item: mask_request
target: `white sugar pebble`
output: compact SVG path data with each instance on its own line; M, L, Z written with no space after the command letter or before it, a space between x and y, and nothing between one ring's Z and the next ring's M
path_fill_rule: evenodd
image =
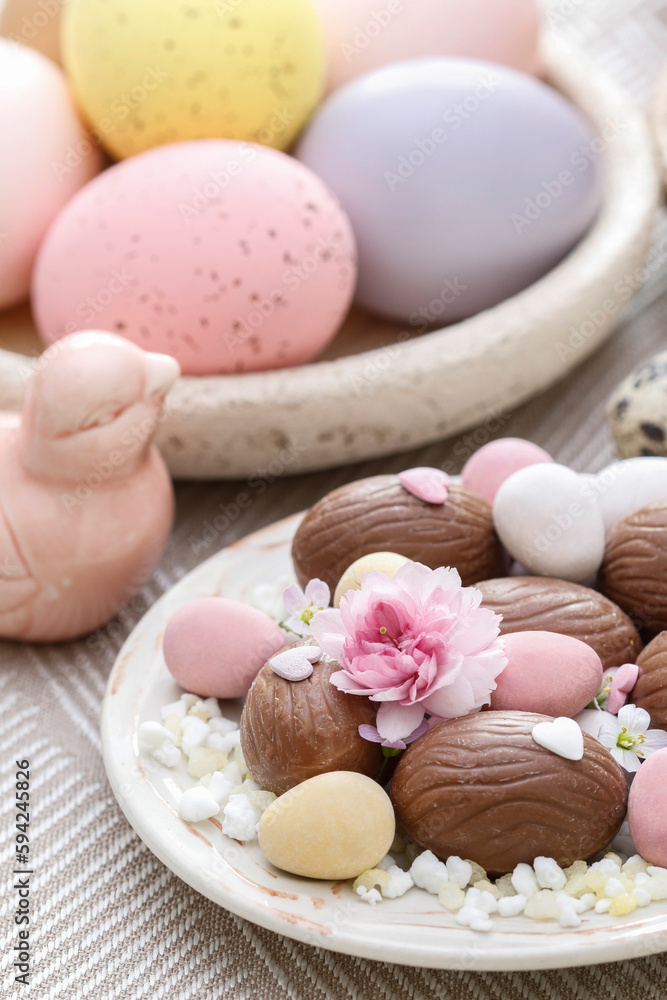
M361 885L356 888L356 893L363 901L368 902L371 906L375 906L381 901L382 897L380 893L375 887L368 890L364 888L365 887Z
M184 753L189 756L192 751L198 747L203 746L210 730L208 724L196 716L187 716L182 719L181 725L183 734L182 738L181 747Z
M576 913L583 913L587 908L586 903L581 899L571 896L564 892L558 892L556 895L557 902L561 908L565 906L572 906ZM595 895L593 898L596 899Z
M577 928L581 923L581 918L571 903L563 906L559 920L560 926L564 928Z
M497 908L497 902L494 896L489 892L472 887L468 889L465 898L465 906L477 908L488 914L495 912Z
M591 870L599 870L611 877L618 877L621 871L620 867L617 863L610 859L606 858L591 865Z
M234 753L240 745L240 730L235 730L224 733L219 733L213 730L209 722L209 727L212 731L207 738L207 745L214 749L218 749L228 754Z
M381 895L386 898L397 898L405 894L408 890L414 886L414 882L412 877L409 872L403 871L398 865L392 865L387 871L391 878L388 884L380 887Z
M600 914L607 913L610 907L611 903L611 899L607 898L604 898L597 901L594 908L596 913Z
M181 751L173 742L166 740L160 746L152 750L152 757L159 763L169 768L175 767L181 759Z
M188 822L197 822L218 815L220 807L207 788L199 785L185 791L180 798L179 811L181 818Z
M138 729L138 740L140 745L147 749L155 749L159 747L166 741L176 743L176 737L167 728L156 722L148 721L141 724Z
M647 871L650 876L667 876L667 868L656 866L648 866Z
M567 880L563 871L554 859L541 856L536 858L533 865L536 878L538 883L541 888L546 889L561 890L565 885Z
M415 885L437 895L442 885L448 882L449 878L445 864L439 860L431 851L425 851L415 859L410 869L410 873Z
M388 853L383 859L377 863L376 868L382 870L387 871L396 865L395 859Z
M212 732L222 736L239 730L238 724L227 718L220 716L218 717L214 717L209 720L209 726Z
M651 901L651 897L650 893L640 887L633 890L633 894L636 900L639 907L643 907L648 905Z
M616 878L610 878L607 882L604 890L605 894L608 898L612 899L626 891L626 888L620 880Z
M515 868L511 877L511 881L517 893L522 894L528 899L537 894L540 887L532 867L526 863L519 863Z
M645 882L650 881L651 876L646 872L638 872L634 878L634 886L638 887L642 886Z
M233 788L243 783L243 778L240 767L237 762L231 761L221 770L226 779L231 783Z
M473 906L466 905L459 910L455 918L458 923L477 931L490 931L492 927L492 922L487 914L482 910L480 910Z
M522 894L515 894L517 895L502 897L497 902L498 914L503 917L511 917L516 916L523 911L527 901L526 897Z
M222 826L222 832L231 838L241 841L249 841L255 838L257 834L258 816L257 812L245 793L231 795L228 802L224 807L224 818Z
M198 701L200 700L199 696L191 693L185 693L181 694L181 701L185 706L186 712Z
M581 896L579 902L583 905L583 909L581 912L594 908L597 901L597 896L593 893L586 893Z
M180 721L185 715L187 710L184 701L179 699L180 700L163 706L160 710L160 716L164 721L170 715L175 715Z
M221 771L217 771L212 774L208 783L208 789L212 796L221 806L225 805L231 794L235 786Z
M468 884L472 876L472 867L470 863L457 856L450 856L446 862L446 867L449 879L461 889L465 888Z

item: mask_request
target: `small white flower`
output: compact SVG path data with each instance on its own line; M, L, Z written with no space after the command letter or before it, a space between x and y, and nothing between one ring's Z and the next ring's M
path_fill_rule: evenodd
M316 613L329 607L330 599L330 590L327 584L322 580L315 578L308 583L304 592L294 583L283 591L283 604L290 617L282 624L298 635L305 636L310 634L310 621Z
M641 762L656 751L667 747L667 733L657 730L649 730L651 720L648 712L633 705L626 705L619 710L618 717L605 718L600 728L598 739L610 752L616 760L626 771L633 772L638 770Z

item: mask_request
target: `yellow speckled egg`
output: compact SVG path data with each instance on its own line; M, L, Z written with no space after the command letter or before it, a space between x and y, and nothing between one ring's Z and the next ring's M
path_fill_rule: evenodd
M288 149L316 106L323 90L325 69L324 45L319 18L313 0L102 0L70 0L63 12L62 57L82 110L104 146L119 159L163 144L190 139L218 137L255 141L281 149Z

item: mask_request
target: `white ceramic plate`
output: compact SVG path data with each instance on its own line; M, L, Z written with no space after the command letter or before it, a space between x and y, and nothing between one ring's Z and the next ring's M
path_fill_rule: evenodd
M232 479L321 469L405 450L458 433L527 400L565 376L608 338L631 294L625 278L644 264L658 199L658 173L647 123L616 83L600 73L586 57L547 38L544 47L545 77L589 117L596 145L606 147L600 158L606 182L605 199L598 219L578 246L546 276L501 304L460 323L415 338L414 330L354 312L318 363L278 371L179 379L169 394L165 416L156 440L174 477L192 479ZM0 409L20 409L32 363L13 351L21 343L27 352L36 347L24 309L0 319L0 358ZM609 139L609 124L621 121L623 130Z
M474 970L516 970L560 967L631 958L667 950L667 903L656 903L623 919L586 913L575 931L523 918L494 919L494 931L485 935L463 928L424 891L413 889L402 898L384 901L374 909L353 895L350 884L306 880L277 871L265 860L256 843L245 846L224 836L216 819L191 825L179 818L176 805L181 790L194 783L184 769L169 771L138 751L137 728L145 720L159 720L159 708L181 694L165 667L161 649L165 625L176 609L197 596L221 595L244 600L257 583L274 581L291 572L290 543L300 516L281 521L246 538L200 565L152 607L124 644L111 674L103 706L102 737L105 765L114 792L128 820L152 852L189 885L218 904L263 927L313 945L361 957L430 968ZM229 715L231 703L222 709Z

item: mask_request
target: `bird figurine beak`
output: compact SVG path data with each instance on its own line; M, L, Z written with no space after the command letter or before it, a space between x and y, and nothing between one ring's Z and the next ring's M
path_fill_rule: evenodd
M146 398L164 397L172 385L180 375L180 366L175 359L167 355L149 352L146 356L146 379L145 390Z

